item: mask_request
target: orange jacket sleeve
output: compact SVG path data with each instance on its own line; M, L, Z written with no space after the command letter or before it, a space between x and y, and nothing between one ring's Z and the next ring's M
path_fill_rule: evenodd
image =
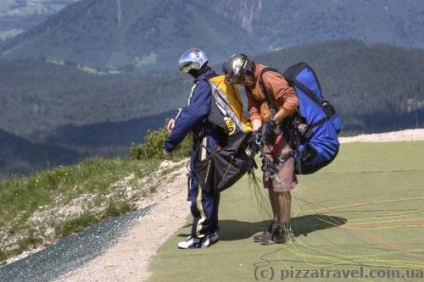
M293 88L292 88L281 74L273 71L269 71L264 73L262 77L264 85L268 90L269 94L273 100L274 104L277 108L277 111L281 107L286 111L288 116L292 116L297 110L299 103L298 98Z

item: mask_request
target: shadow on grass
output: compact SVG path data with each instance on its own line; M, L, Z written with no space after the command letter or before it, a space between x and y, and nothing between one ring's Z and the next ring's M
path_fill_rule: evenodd
M254 234L255 234L255 230L258 231L257 225L261 225L265 224L265 221L257 223L248 222L244 221L232 220L219 220L219 227L220 229L219 234L220 240L225 241L241 240L242 239L248 238ZM181 233L177 235L180 237L186 237L191 234ZM191 224L187 224L183 228L191 227Z
M219 227L220 229L219 234L220 240L227 241L238 240L248 238L254 234L255 225L259 224L261 223L253 223L244 221L232 220L219 220ZM186 237L191 234L180 233L182 234L178 234L179 237ZM191 227L191 224L187 224L183 228Z
M306 236L309 233L319 230L331 228L343 225L347 222L347 219L342 217L325 215L323 214L315 214L311 215L308 215L297 217L291 219L291 225L293 232L296 237L302 235Z
M319 230L331 228L343 225L348 221L344 217L332 216L321 214L314 214L312 215L308 215L297 217L291 219L291 226L295 237L302 235L306 236L310 233ZM231 220L219 220L220 233L220 240L227 241L239 240L248 238L254 235L255 233L265 231L268 227L271 221L262 221L254 223L245 221ZM186 237L190 234L179 234L180 237ZM184 227L191 227L190 223Z

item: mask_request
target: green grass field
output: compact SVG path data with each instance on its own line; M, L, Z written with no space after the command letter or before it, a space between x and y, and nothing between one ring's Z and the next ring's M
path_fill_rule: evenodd
M255 189L248 181L246 177L221 195L220 218L220 241L209 248L192 250L178 250L176 244L189 235L191 216L187 218L187 223L162 245L153 259L149 269L153 273L148 281L422 281L424 277L424 191L424 142L382 143L357 143L343 144L336 160L326 168L312 175L299 177L299 185L293 193L292 224L296 237L294 242L286 245L263 246L253 242L252 236L266 228L270 217L268 202L264 189Z

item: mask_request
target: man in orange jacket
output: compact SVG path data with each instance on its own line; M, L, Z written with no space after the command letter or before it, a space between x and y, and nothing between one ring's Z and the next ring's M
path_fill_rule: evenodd
M254 241L262 244L285 243L289 240L292 233L290 227L291 205L291 190L297 186L297 180L294 172L295 168L293 151L290 145L290 133L292 125L292 118L297 112L299 101L294 90L280 73L272 71L261 73L266 66L256 63L243 54L235 54L227 61L226 78L230 83L244 85L248 101L248 109L253 130L251 147L254 151L259 144L258 140L262 140L263 165L262 169L264 173L263 179L264 187L267 188L274 218L268 229L260 235L254 237Z

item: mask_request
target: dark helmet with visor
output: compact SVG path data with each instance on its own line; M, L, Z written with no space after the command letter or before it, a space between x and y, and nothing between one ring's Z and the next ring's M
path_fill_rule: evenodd
M207 64L208 60L204 52L201 50L197 48L192 48L184 53L180 58L179 61L179 68L182 73L187 73L191 70L199 70L204 66Z
M254 62L247 57L246 55L242 54L236 54L232 56L231 56L226 65L226 79L229 83L234 84L238 84L243 82L244 80L245 75L248 74L252 75L253 74Z

